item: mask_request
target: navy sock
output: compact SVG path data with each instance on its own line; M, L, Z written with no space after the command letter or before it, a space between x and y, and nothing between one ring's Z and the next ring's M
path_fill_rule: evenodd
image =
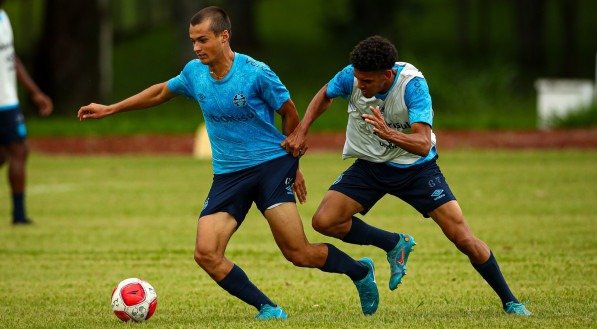
M26 219L25 207L24 202L24 193L20 192L22 193L15 193L12 195L13 205L13 221L25 221Z
M353 259L345 253L334 246L334 245L326 243L328 247L328 255L325 263L320 270L325 272L346 274L348 276L354 281L358 281L366 276L368 272L368 267Z
M502 301L503 307L508 302L514 301L514 302L518 303L518 301L512 293L503 276L500 269L498 264L492 252L490 252L490 256L488 260L484 263L480 264L472 264L473 266L498 295Z
M349 243L361 245L372 245L380 248L388 252L392 250L400 240L400 236L399 234L386 231L379 229L366 223L353 215L351 228L344 238L342 238L342 241Z
M240 299L246 303L253 306L259 311L263 304L268 304L275 307L276 305L251 282L244 271L235 264L232 269L224 279L216 283L222 288L232 295Z

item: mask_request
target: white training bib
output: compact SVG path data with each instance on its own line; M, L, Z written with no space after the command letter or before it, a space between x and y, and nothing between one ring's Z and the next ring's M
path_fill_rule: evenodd
M343 158L358 158L373 162L390 162L402 165L410 165L422 158L403 149L398 146L376 136L373 132L372 126L365 122L362 117L363 114L371 114L370 107L379 107L386 122L391 128L407 134L412 131L409 119L408 109L404 101L404 95L407 83L416 77L423 77L422 73L412 65L408 63L399 62L398 65L405 65L388 92L386 99L368 98L364 97L355 78L352 93L349 99L348 112L348 120L346 134L346 140L343 151ZM435 146L436 140L434 133L431 133L432 146Z

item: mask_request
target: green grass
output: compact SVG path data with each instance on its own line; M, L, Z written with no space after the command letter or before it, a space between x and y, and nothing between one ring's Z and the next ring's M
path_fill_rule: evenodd
M494 294L461 254L447 241L433 222L423 218L399 200L385 197L364 219L383 228L408 232L416 237L418 244L409 261L409 274L396 292L387 291L388 269L384 253L372 247L350 245L316 234L310 226L310 219L327 187L349 163L340 161L337 154L312 154L304 158L301 166L306 176L309 192L308 204L299 206L310 241L332 242L356 258L369 255L376 261L381 298L380 308L373 317L365 317L361 314L356 291L348 278L311 269L296 268L286 261L277 249L266 223L254 208L229 245L226 255L241 266L259 287L287 310L290 316L287 322L258 323L254 320L255 310L227 294L193 263L196 218L212 181L210 163L181 156L99 156L79 157L33 154L29 163L28 197L29 213L36 222L35 226L13 228L9 224L8 190L4 168L0 177L0 213L4 219L0 222L0 328L125 328L110 310L110 291L123 278L135 276L145 278L157 289L159 302L156 314L142 328L554 328L595 328L597 312L597 226L593 212L597 195L597 152L591 151L447 151L442 153L440 164L460 202L473 231L491 246L513 291L536 314L529 319L504 315Z

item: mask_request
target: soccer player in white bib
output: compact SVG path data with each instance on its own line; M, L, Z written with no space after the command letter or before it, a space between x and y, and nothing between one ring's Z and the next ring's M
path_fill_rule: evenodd
M386 193L395 196L411 205L425 217L431 217L460 251L467 255L473 266L500 297L503 308L508 314L532 315L512 294L489 247L474 235L465 221L462 211L437 164L436 138L432 130L433 110L427 82L421 72L411 64L397 61L397 51L392 43L380 36L372 36L358 43L350 55L351 64L342 69L313 97L302 120L294 131L282 144L287 151L294 154L305 149L306 138L309 127L330 105L334 98L341 97L348 99L346 140L343 151L343 158L357 158L352 166L339 176L325 195L313 218L312 225L318 232L355 244L376 246L386 251L390 269L389 290L396 289L406 271L406 263L416 241L409 234L389 232L366 223L355 215L359 213L365 215Z
M50 115L53 109L53 104L50 98L40 90L36 83L32 80L24 66L16 54L14 48L13 30L8 15L1 7L5 1L0 0L0 167L8 161L8 178L12 199L12 223L16 225L31 224L32 222L27 215L25 201L26 164L28 153L28 148L26 143L27 131L23 115L20 110L17 89L17 79L30 95L31 99L38 108L40 115L45 116Z
M379 297L374 275L374 266L371 259L354 260L330 243L311 244L306 238L295 200L295 192L300 202L305 202L306 192L304 180L298 169L300 150L293 156L281 147L281 143L299 122L298 113L288 91L274 72L266 65L246 55L232 51L230 46L231 24L228 15L220 8L212 6L201 10L191 18L189 30L190 41L198 58L189 62L180 74L167 81L155 85L114 105L90 104L79 109L78 116L80 120L97 119L124 111L143 109L161 104L178 95L183 95L197 102L204 117L213 155L213 182L198 220L195 251L195 261L225 290L258 310L257 320L286 319L287 313L252 283L242 268L224 256L228 241L242 223L253 202L266 218L276 242L285 257L296 266L317 268L325 272L346 274L355 283L360 299L362 313L368 316L377 310ZM281 115L283 133L279 132L274 123L274 114Z

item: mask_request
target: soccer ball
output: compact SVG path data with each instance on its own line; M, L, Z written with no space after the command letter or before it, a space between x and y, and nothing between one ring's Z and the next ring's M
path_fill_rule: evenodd
M125 322L131 320L137 322L141 322L150 318L155 311L157 304L157 294L153 286L147 282L137 278L129 278L120 282L114 289L112 293L112 308L116 316L121 320Z

